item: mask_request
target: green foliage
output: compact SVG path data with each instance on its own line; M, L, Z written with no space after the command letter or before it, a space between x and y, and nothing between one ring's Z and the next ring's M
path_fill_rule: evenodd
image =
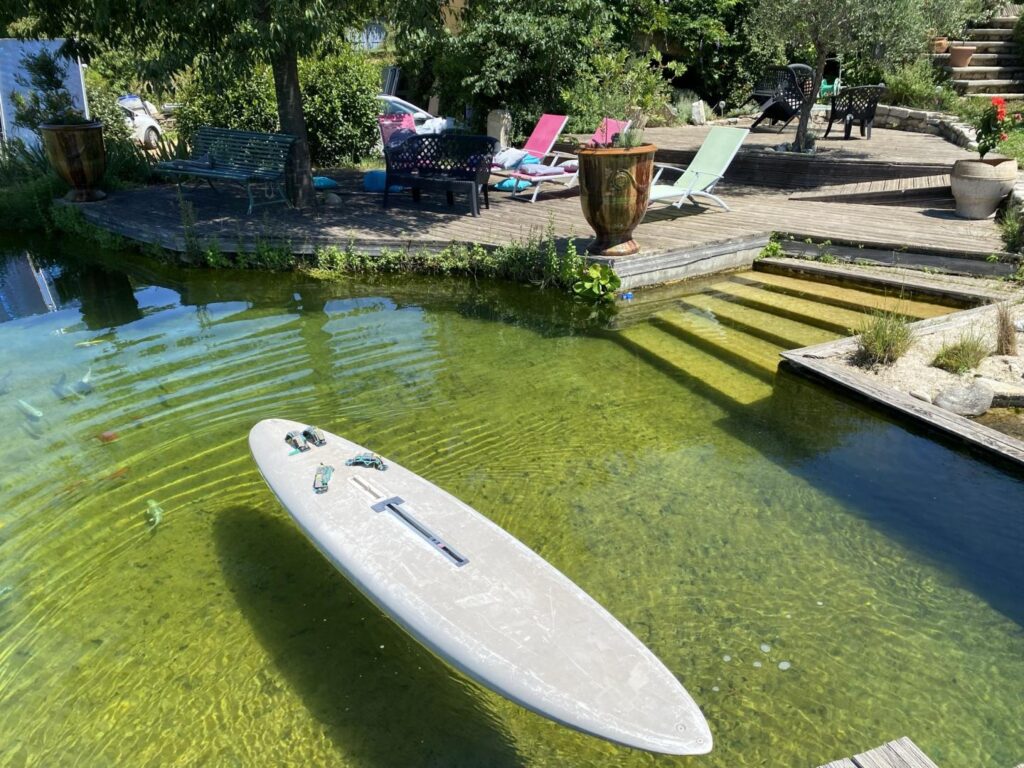
M106 142L117 141L131 142L132 138L131 132L125 119L123 110L116 101L121 92L114 88L90 67L85 70L85 83L91 117L95 120L99 120L103 125L104 138Z
M179 137L187 143L199 127L206 125L260 132L274 132L279 130L273 79L269 65L256 63L241 71L217 67L211 64L198 67L183 81L178 96L183 104L175 116Z
M621 285L621 281L610 266L603 264L593 263L582 268L579 275L579 279L572 286L573 293L580 298L595 302L608 301L613 301L616 292Z
M772 239L762 248L756 259L773 258L780 258L785 256L781 243L774 239Z
M344 47L338 52L328 56L304 59L299 61L299 74L307 119L312 163L323 167L338 165L345 161L356 161L370 153L379 138L376 117L381 112L376 96L380 88L380 73L375 63L366 55Z
M379 108L375 97L379 90L379 71L370 58L363 54L342 47L336 53L299 60L299 78L304 100L312 162L318 166L329 167L353 161L369 153L377 140L377 116ZM188 141L200 126L208 125L261 132L274 132L279 130L274 84L271 69L267 64L254 63L243 73L209 64L199 66L181 85L179 96L183 105L176 117L180 138Z
M591 134L604 117L632 120L641 133L646 124L655 125L664 121L663 116L672 99L672 89L657 58L657 51L653 49L642 55L634 55L622 47L594 53L589 62L570 82L570 86L561 91L561 100L570 119L568 127L571 132Z
M0 144L0 230L19 231L38 231L47 229L50 225L48 215L53 198L67 191L67 186L52 170L41 146L27 147L18 140Z
M867 367L877 365L890 365L909 350L912 340L912 336L908 321L903 315L889 311L876 311L860 330L856 359L859 364Z
M16 91L12 93L12 101L15 107L14 124L38 133L39 126L45 124L70 125L88 122L82 111L75 106L71 95L63 83L68 70L60 55L56 55L42 48L38 53L24 56L20 62L25 71L16 75L15 80L23 88L28 89L28 94Z
M862 83L849 78L843 78L852 85L884 82L886 86L885 103L896 106L901 106L915 109L952 111L959 98L955 92L945 86L942 74L928 59L922 57L882 73L877 70L867 73L867 79Z
M977 330L972 328L964 333L956 342L949 343L942 346L933 361L932 365L952 373L961 374L971 371L990 353L990 349L983 335Z
M1024 214L1019 206L1011 205L1001 213L998 220L1001 236L1007 251L1014 253L1024 253Z
M455 243L438 252L386 249L374 254L361 252L351 246L340 248L336 246L321 247L316 250L310 270L312 275L324 278L355 274L415 273L437 275L464 275L502 279L569 290L583 269L583 261L572 240L560 247L553 233L553 225L549 224L544 237L532 237L493 248Z
M127 248L129 244L125 238L101 228L86 220L79 209L72 205L66 204L54 205L49 213L54 229L62 233L72 240L89 242L108 250L122 250Z
M454 35L439 25L436 29L399 27L398 44L399 64L421 82L434 83L446 114L459 115L466 108L472 110L474 122L481 124L489 110L499 108L511 110L517 132L528 128L528 124L542 112L557 112L563 109L562 89L588 73L593 52L609 50L615 30L608 5L598 0L473 0L461 14L459 35Z

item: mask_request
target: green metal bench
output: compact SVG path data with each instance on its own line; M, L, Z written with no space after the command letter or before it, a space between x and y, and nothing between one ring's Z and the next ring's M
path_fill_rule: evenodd
M285 134L269 134L203 126L192 137L190 158L160 162L154 167L158 173L176 178L179 188L186 179L203 179L214 189L213 181L224 181L244 186L248 195L248 214L257 206L278 202L290 204L285 194L283 185L288 158L295 137ZM262 185L266 191L267 200L257 203L253 194L253 186Z

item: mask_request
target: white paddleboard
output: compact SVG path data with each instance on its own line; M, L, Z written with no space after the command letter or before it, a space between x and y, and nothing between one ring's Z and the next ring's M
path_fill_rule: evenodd
M699 707L670 671L624 626L568 578L517 539L445 491L385 458L386 470L344 464L366 448L324 431L326 445L299 452L286 443L286 434L306 425L280 419L267 419L254 426L249 435L250 450L267 484L313 543L363 593L423 645L469 677L526 708L574 729L634 748L676 755L706 754L712 749L712 735ZM314 493L314 476L322 463L334 468L326 493Z

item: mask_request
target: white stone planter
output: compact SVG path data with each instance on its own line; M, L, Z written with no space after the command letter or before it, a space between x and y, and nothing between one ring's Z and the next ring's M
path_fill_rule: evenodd
M969 219L984 219L992 216L1001 202L1013 189L1017 179L1017 161L1013 159L967 159L956 161L951 174L952 193L956 201L956 214L962 218Z

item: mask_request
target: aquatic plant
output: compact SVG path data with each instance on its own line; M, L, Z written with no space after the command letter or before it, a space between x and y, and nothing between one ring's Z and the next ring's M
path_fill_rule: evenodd
M577 297L594 301L613 301L615 293L621 285L621 281L610 266L603 264L593 263L581 270L579 278L573 285L573 292Z
M983 335L976 328L972 328L962 334L957 341L943 345L933 360L932 365L952 373L962 374L974 369L990 352L990 348Z
M861 329L857 344L857 362L866 367L877 365L890 365L907 352L912 342L912 335L907 318L896 312L880 310L873 313Z

